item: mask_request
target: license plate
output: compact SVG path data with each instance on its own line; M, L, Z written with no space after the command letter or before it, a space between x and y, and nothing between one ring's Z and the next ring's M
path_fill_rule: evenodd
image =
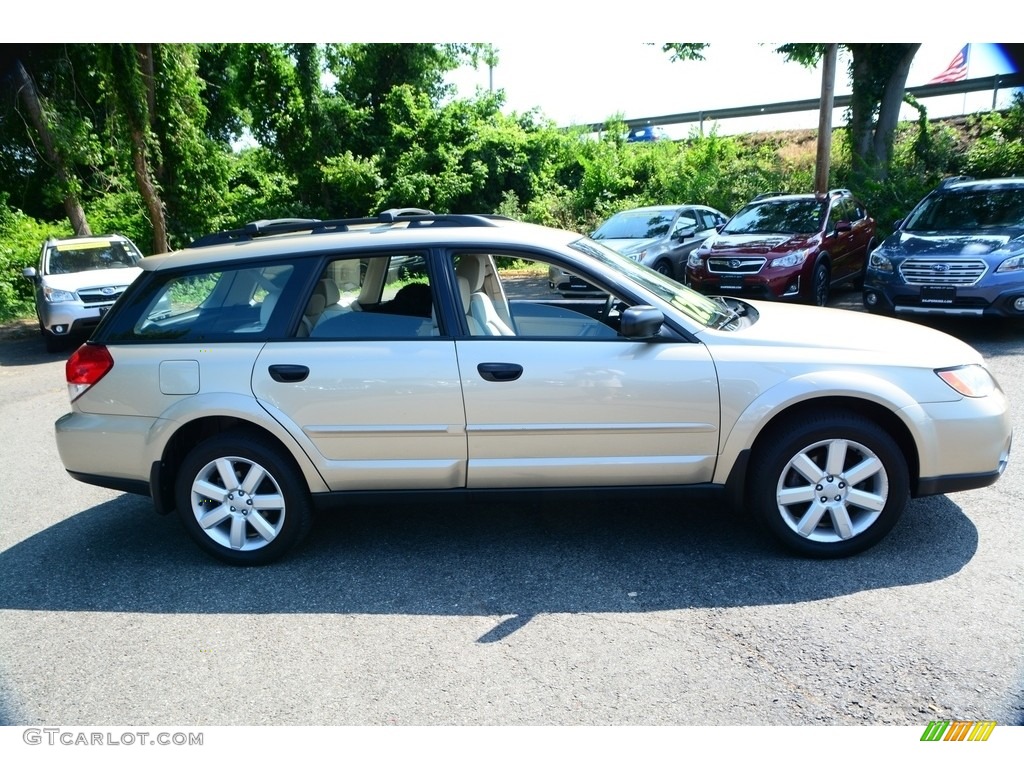
M721 291L732 291L736 292L741 291L743 286L742 282L721 281L719 286Z
M109 310L110 306L100 306L102 307L98 307L99 316L103 316Z
M922 304L939 305L949 305L954 303L956 298L956 288L949 286L926 286L921 289L920 300Z

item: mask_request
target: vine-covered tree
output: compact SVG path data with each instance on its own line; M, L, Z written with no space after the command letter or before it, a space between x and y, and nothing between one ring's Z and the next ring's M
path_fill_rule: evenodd
M844 43L839 45L847 49L851 56L849 71L851 86L851 102L848 126L855 173L871 180L882 181L888 176L895 132L906 93L906 84L912 61L920 47L920 43ZM809 66L816 65L824 54L826 44L791 43L776 49L788 59Z

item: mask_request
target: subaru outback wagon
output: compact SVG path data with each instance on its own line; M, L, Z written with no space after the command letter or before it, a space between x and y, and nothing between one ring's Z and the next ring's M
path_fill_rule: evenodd
M430 494L605 489L688 489L718 496L723 518L744 509L794 552L815 557L848 556L875 544L892 528L911 497L982 487L995 482L1006 466L1012 440L1007 402L978 352L948 335L904 321L841 310L705 297L581 235L484 215L436 215L414 209L351 220L264 222L203 238L187 250L143 259L140 275L66 364L71 411L56 422L56 441L65 468L77 480L150 497L158 513L177 512L190 535L210 554L232 564L262 564L282 556L308 533L314 508L336 509L368 495L404 500ZM605 291L602 298L570 300L550 293L546 277L554 266Z
M976 180L959 177L947 180L926 196L869 257L862 300L870 311L884 314L1024 317L1024 178Z

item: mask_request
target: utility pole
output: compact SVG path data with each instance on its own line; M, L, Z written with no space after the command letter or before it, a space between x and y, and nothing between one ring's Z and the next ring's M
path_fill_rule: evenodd
M820 195L827 194L829 187L830 157L832 132L832 116L834 104L835 78L837 59L838 43L828 44L823 60L822 81L820 103L816 168L815 175L815 192Z

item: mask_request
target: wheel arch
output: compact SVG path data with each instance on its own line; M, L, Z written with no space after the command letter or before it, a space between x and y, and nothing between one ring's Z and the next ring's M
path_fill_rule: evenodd
M327 490L318 474L314 469L314 482L310 479L309 467L297 460L292 449L276 434L262 425L238 416L228 415L211 415L197 418L181 425L170 437L165 444L159 461L154 464L151 474L150 486L155 507L162 515L174 510L175 479L185 457L192 448L210 438L228 432L241 432L278 450L282 458L290 462L296 470L305 480L310 491Z
M746 467L749 462L756 461L760 451L773 440L773 436L784 425L796 421L805 420L810 416L825 409L839 410L868 419L883 429L894 439L906 460L910 483L911 495L916 497L920 472L920 455L914 435L904 420L888 405L852 395L832 394L788 403L767 414L760 420L753 432L753 439L746 438L747 444L732 446L740 439L735 427L725 443L724 456L735 456L736 460L720 463L720 470L726 471L735 465L744 467L739 471L730 471L718 480L726 485L730 500L744 499L748 474Z

